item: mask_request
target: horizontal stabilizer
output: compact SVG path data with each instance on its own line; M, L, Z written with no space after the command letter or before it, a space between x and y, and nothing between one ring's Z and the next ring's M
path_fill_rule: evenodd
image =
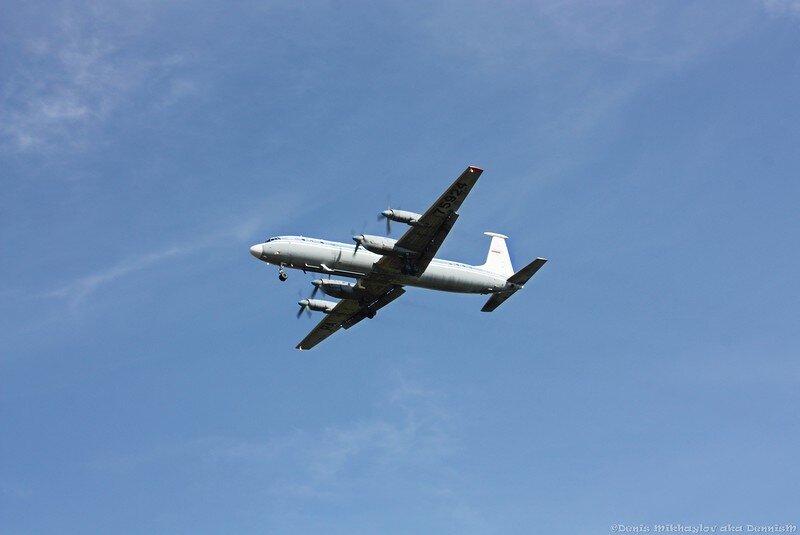
M499 306L514 293L516 290L506 292L498 293L493 294L485 304L481 310L481 311L486 312L491 312Z
M510 277L509 277L508 281L514 284L523 285L548 261L542 258L537 258L532 262Z
M507 291L494 293L485 304L481 310L484 312L490 312L494 310L517 291L545 264L547 260L542 258L538 258L522 269L508 278L508 282L519 286Z

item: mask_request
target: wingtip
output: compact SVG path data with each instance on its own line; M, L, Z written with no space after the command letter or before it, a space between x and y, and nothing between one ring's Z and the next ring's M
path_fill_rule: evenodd
M471 172L475 172L482 173L483 171L483 169L479 167L473 165L469 165L468 168Z

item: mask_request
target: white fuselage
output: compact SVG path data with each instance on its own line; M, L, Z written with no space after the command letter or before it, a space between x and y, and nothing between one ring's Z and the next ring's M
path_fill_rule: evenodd
M268 239L265 243L251 247L251 253L262 261L285 267L332 275L358 278L365 275L373 270L373 264L383 257L361 248L356 251L356 245L298 236L282 236ZM434 258L421 276L399 275L390 277L393 283L398 284L452 292L485 294L500 291L507 288L506 276L494 273L476 266Z

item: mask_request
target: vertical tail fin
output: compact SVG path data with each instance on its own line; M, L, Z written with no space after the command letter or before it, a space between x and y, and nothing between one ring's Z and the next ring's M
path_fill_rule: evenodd
M513 275L514 271L505 241L508 237L501 234L490 232L484 232L484 234L492 238L487 257L486 263L480 267L497 274L507 277Z

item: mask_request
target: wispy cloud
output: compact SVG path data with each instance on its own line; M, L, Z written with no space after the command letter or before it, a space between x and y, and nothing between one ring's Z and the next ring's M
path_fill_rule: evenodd
M21 500L30 498L33 494L32 489L28 486L6 478L0 479L0 496Z
M777 15L787 15L800 16L800 0L761 0L764 7L769 13Z
M387 395L387 417L328 427L316 432L297 430L287 435L264 441L242 441L214 447L212 455L217 461L253 466L290 468L276 478L270 489L273 494L280 496L290 495L301 498L327 498L347 491L354 479L397 472L403 469L425 468L440 471L443 463L455 448L451 433L452 426L451 415L444 405L441 393L428 387L404 381Z
M557 42L559 46L589 51L612 58L670 68L674 68L703 59L747 31L752 14L733 9L709 10L705 2L685 3L680 5L639 3L622 0L603 0L588 4L579 0L540 1L538 15L546 21L549 36Z
M478 3L444 2L430 8L421 24L427 39L441 51L467 58L480 68L500 72L508 70L546 77L553 74L552 51L560 49L583 50L603 56L643 63L673 67L702 58L747 30L750 19L734 10L708 10L702 3L664 4L639 3L622 0L600 0L589 3L579 0L540 0L532 2L495 5ZM761 0L778 8L797 4L799 0ZM480 38L473 32L458 30L462 28L481 28Z
M11 71L4 76L5 81L0 92L0 139L7 148L24 151L58 146L79 147L86 142L87 133L103 125L141 89L155 90L154 107L170 105L193 90L192 84L178 76L174 70L184 61L179 54L146 53L142 47L133 46L122 27L127 23L121 15L109 20L108 12L97 9L63 9L50 26L43 24L20 41L15 52L21 56Z
M201 237L194 236L176 240L171 244L154 250L132 255L111 266L99 269L65 284L43 294L43 297L61 299L73 307L80 305L94 292L127 276L188 255L194 255L229 242L242 243L252 240L259 230L268 228L271 220L285 219L302 214L299 197L285 195L244 214L237 213L217 223L216 228L204 233L200 233ZM313 205L304 203L305 209L313 209Z
M46 294L44 296L66 299L74 306L80 303L90 294L102 286L130 274L147 268L167 260L187 250L180 247L170 247L163 250L145 253L130 257L107 269L90 274Z
M233 473L242 485L255 484L280 501L297 501L338 499L348 495L388 489L410 478L418 491L446 501L460 511L462 506L450 503L456 484L455 475L448 467L451 458L458 448L453 414L442 392L417 382L401 380L401 384L391 389L380 401L380 417L331 425L318 429L297 429L263 439L242 439L227 437L209 437L159 445L118 457L93 460L89 465L95 471L115 477L175 458L213 468L210 473ZM424 474L420 481L414 476L418 472Z

